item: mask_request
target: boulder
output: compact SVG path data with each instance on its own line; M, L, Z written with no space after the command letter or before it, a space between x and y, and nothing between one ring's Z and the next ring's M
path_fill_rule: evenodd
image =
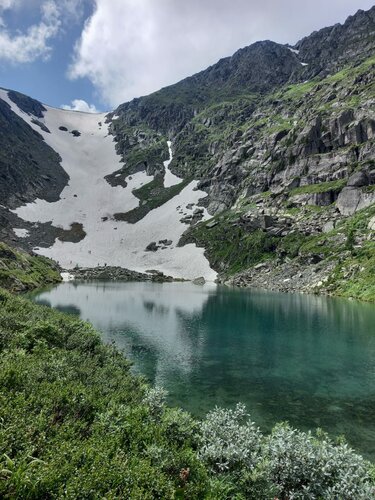
M337 200L336 205L341 214L347 216L354 214L357 209L361 196L361 190L357 188L353 187L345 187L340 193Z
M198 277L192 280L193 284L198 285L204 285L206 281L205 282L205 278L201 276L202 277Z
M375 216L371 218L368 225L368 229L372 231L375 231Z
M157 242L152 242L148 244L145 250L145 251L149 251L156 252L158 249L159 248L157 244L155 243Z
M327 233L331 231L335 228L335 221L329 221L325 223L322 229L323 233Z
M363 171L359 171L354 173L350 176L350 177L347 183L348 188L349 187L358 187L367 186L369 183L369 179L367 174Z
M206 224L206 228L209 229L213 228L214 227L218 224L218 221L214 220Z
M336 205L338 209L342 215L349 216L353 214L357 211L369 206L375 202L375 191L363 192L360 188L354 187L345 187L341 192L338 197Z

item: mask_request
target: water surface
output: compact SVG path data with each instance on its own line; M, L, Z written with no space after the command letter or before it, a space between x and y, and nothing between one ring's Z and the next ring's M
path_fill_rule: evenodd
M201 416L216 405L230 407L240 400L246 404L252 417L262 429L269 430L277 421L286 420L303 430L320 427L334 435L345 434L349 442L366 456L375 459L375 307L369 304L332 298L233 289L211 285L199 286L188 283L141 283L93 282L89 283L65 283L34 296L34 300L77 315L92 322L102 333L104 341L113 342L133 360L135 371L142 373L154 384L161 385L169 391L170 402Z

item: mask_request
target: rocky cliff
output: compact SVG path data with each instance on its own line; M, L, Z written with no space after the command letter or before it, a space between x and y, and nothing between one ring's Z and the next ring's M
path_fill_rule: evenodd
M204 71L173 86L119 107L112 119L112 128L125 161L130 168L141 168L134 153L143 149L142 161L155 165L159 162L148 153L147 138L158 138L160 146L165 135L172 139L174 154L171 169L180 176L200 179L200 187L209 194L203 203L215 218L207 224L192 224L179 243L193 242L203 246L210 261L225 282L234 273L233 283L287 290L316 290L337 291L339 286L331 283L334 270L339 276L340 260L345 254L351 263L345 275L358 279L359 270L371 266L366 256L360 266L356 264L356 255L366 247L365 254L373 256L373 208L375 201L375 35L375 7L366 12L359 11L345 22L313 33L292 47L265 41L245 48ZM352 216L362 210L365 220L359 230ZM366 289L375 277L371 272L363 284ZM317 252L312 242L316 238L318 246L330 251ZM349 259L346 240L354 239ZM342 293L358 295L347 287ZM311 273L311 264L319 267ZM304 245L312 251L300 250ZM300 272L310 268L305 276ZM129 150L129 137L133 141ZM160 147L160 159L164 150Z
M43 138L36 130L32 130L24 121L12 112L8 103L0 99L0 179L0 203L13 208L24 202L33 200L38 197L50 201L56 201L69 178L65 171L61 168L59 155L44 142ZM25 113L32 117L37 127L45 127L38 119L45 109L39 102L15 92L9 91L9 98L20 106Z

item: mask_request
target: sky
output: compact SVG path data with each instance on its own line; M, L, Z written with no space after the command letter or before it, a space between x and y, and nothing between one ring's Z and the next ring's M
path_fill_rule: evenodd
M259 40L269 39L277 42L294 44L300 39L315 30L341 22L360 9L367 10L375 4L374 0L317 0L306 2L299 0L0 0L0 86L20 91L52 106L91 112L112 110L122 103L174 83L203 69L243 47Z

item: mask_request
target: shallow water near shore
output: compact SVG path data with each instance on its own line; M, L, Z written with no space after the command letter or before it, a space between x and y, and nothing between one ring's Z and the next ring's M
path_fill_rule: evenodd
M183 408L200 417L216 406L233 407L238 400L246 404L252 419L266 432L277 422L284 420L303 430L320 427L334 436L344 434L350 444L365 456L375 461L375 306L359 302L318 296L235 289L208 284L199 287L190 283L102 282L79 283L69 282L29 296L35 301L87 319L100 331L105 342L114 342L134 363L134 371L145 375L152 384L160 385L169 391L169 403Z

